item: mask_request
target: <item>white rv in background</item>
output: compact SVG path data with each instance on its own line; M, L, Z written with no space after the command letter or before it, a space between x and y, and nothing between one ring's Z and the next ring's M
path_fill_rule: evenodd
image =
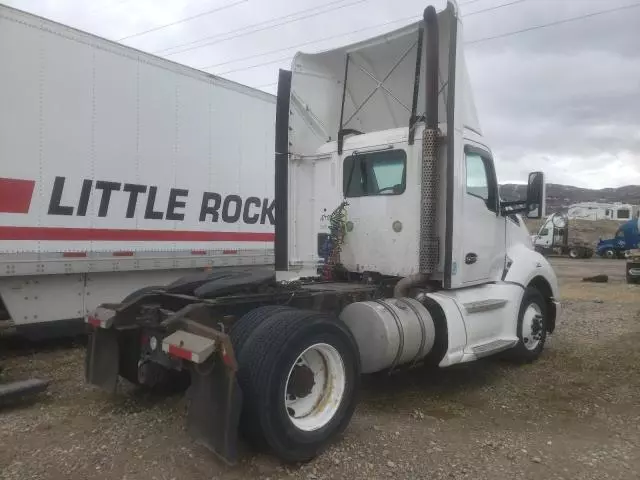
M607 220L626 221L631 219L638 207L634 207L632 204L614 203L586 202L580 202L572 205L568 207L567 215L569 219L594 220Z
M0 4L0 207L0 333L15 332L35 337L71 332L67 326L82 325L86 313L104 301L121 301L126 295L145 286L162 285L205 267L272 264L274 227L273 168L275 97Z

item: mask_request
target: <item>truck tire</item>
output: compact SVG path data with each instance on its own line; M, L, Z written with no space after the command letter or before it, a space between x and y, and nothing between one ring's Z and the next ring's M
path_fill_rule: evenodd
M603 251L602 256L605 258L610 259L614 259L617 257L616 252L612 249L607 249Z
M508 352L508 358L517 363L529 363L537 359L540 355L544 347L546 341L548 329L548 320L547 305L545 300L541 293L536 289L531 287L527 287L524 293L518 315L517 328L518 344Z
M246 342L240 355L238 377L244 400L241 425L245 437L257 446L266 447L282 460L288 462L307 462L321 452L334 437L342 433L352 417L357 401L361 370L358 347L349 329L335 317L324 313L291 309L274 314L253 331Z
M294 310L292 307L276 305L269 305L260 307L250 311L240 318L237 322L233 324L230 330L230 336L236 357L238 359L245 343L255 328L260 324L275 314L282 312Z
M568 255L570 258L575 259L581 258L581 253L582 253L580 249L575 247L573 247L569 249Z

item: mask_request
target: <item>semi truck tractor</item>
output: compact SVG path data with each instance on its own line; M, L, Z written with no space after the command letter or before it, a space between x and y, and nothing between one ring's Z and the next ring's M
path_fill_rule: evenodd
M542 224L537 234L532 236L532 240L535 250L547 256L566 256L573 259L588 258L593 257L594 251L593 246L582 240L577 237L573 223L566 214L560 213L554 213L548 216Z
M640 248L640 217L636 217L626 222L622 223L616 232L613 238L604 239L600 239L596 248L596 253L600 256L611 259L616 258L625 258L627 251Z
M195 274L122 303L102 303L86 319L92 330L86 353L86 380L108 391L114 392L122 378L148 389L175 381L189 382L187 428L191 435L229 463L237 461L238 436L290 463L314 458L348 426L356 406L361 375L377 372L392 373L406 368L446 367L500 354L517 362L532 362L542 354L547 336L554 331L560 310L557 276L546 259L533 249L525 230L511 219L518 214L538 219L544 210L544 176L540 171L529 174L527 196L522 201L500 202L493 156L479 124L463 54L462 24L456 3L450 0L442 10L428 5L421 21L381 36L325 52L295 55L291 70L280 70L277 91L274 168L275 209L274 270L242 270Z
M12 332L32 337L71 334L86 328L82 319L102 301L121 301L137 290L169 283L189 273L228 266L273 265L274 208L272 155L275 118L275 97L0 4L0 194L0 334Z

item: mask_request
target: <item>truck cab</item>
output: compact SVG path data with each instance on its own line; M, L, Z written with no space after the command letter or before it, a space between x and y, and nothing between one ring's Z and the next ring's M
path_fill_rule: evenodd
M561 256L565 255L572 259L589 258L593 256L594 250L591 245L582 240L576 235L575 226L576 219L570 219L567 214L557 212L548 216L541 225L537 234L532 236L532 240L535 250L545 255L557 255Z
M640 232L638 224L640 221L637 217L620 225L613 238L605 239L600 239L597 245L596 250L597 255L606 258L625 258L625 251L640 248Z

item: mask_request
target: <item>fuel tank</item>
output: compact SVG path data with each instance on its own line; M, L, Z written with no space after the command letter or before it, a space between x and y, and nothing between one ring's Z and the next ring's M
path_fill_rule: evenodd
M362 373L371 373L407 364L418 362L428 354L434 345L435 337L435 328L433 320L427 309L417 300L410 298L392 298L372 301L352 303L341 312L340 319L349 327L355 338L359 348L362 368Z

